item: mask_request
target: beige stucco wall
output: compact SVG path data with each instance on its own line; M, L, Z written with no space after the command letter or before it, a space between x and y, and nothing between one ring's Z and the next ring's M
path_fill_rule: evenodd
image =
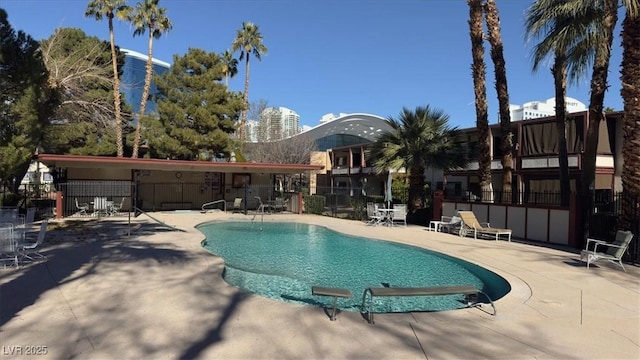
M153 202L144 204L146 208L160 209L171 208L200 209L203 204L220 200L230 203L236 198L246 198L249 209L257 206L258 201L255 197L259 197L265 201L271 194L271 175L266 173L256 173L250 174L250 184L245 192L245 187L234 187L233 178L233 173L180 172L173 171L142 171L139 176L140 190L140 198ZM209 181L214 174L219 174L219 181Z
M138 198L142 200L142 206L147 209L159 210L171 208L198 209L205 203L220 200L231 202L237 197L245 198L249 208L255 208L258 203L257 196L265 201L272 196L271 174L265 173L250 173L251 181L246 193L244 187L233 187L233 173L216 173L181 171L142 170L135 172L139 186L138 191ZM109 169L93 168L89 169L71 168L67 172L67 180L72 181L132 181L131 170L125 169Z

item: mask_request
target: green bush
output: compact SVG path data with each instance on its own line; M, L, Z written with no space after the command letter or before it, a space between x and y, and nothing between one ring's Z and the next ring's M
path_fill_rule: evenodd
M18 194L17 194L9 192L1 194L0 200L0 204L3 206L17 206L20 201L22 197Z
M351 200L351 205L353 209L352 217L351 218L355 220L365 220L367 215L366 212L366 202L364 198L356 198L352 197Z
M399 204L408 204L409 198L408 200L409 186L408 175L404 174L398 174L394 176L392 183L392 191L394 203Z
M379 203L384 203L384 195L369 195L367 199L368 202Z
M326 197L319 195L304 195L305 208L305 212L310 214L314 214L321 215L324 211L325 206L326 202Z

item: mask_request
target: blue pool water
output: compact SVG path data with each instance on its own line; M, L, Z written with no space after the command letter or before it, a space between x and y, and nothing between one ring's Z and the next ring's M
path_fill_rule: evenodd
M279 300L314 305L329 305L333 299L311 295L311 286L337 287L350 289L353 295L352 299L339 299L338 308L349 311L361 311L362 295L365 288L382 286L413 287L472 285L485 292L495 301L511 291L508 282L493 272L466 261L428 250L390 242L350 236L315 225L292 223L219 222L201 225L197 228L206 236L203 246L211 252L223 258L225 262L224 279L230 284L252 293ZM376 298L373 305L376 312L439 311L465 307L463 295L450 295L446 296Z

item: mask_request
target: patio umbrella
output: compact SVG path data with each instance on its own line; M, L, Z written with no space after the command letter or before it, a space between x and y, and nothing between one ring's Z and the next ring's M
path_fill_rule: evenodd
M390 171L389 170L388 175L385 191L385 196L384 200L388 207L390 208L393 200L392 187L392 176Z

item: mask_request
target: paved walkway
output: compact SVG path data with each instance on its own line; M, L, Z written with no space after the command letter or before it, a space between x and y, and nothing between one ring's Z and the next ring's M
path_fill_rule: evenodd
M202 234L193 227L198 223L227 219L250 221L251 217L240 214L154 213L154 217L177 227L180 231L161 226L144 215L134 218L130 226L125 218L62 222L47 233L46 261L15 270L0 270L0 358L99 359L405 359L640 359L640 268L629 265L627 274L612 265L603 264L587 270L576 251L514 242L479 240L426 231L425 227L411 226L404 228L369 227L359 222L307 215L276 214L265 216L263 221L294 220L324 225L345 233L401 242L442 252L476 263L500 274L510 282L513 291L496 302L498 316L488 315L490 307L433 313L377 314L375 325L369 325L359 313L343 312L331 323L321 308L281 302L247 294L225 283L221 277L223 261L201 249ZM41 350L46 345L46 356L25 356L28 351Z

